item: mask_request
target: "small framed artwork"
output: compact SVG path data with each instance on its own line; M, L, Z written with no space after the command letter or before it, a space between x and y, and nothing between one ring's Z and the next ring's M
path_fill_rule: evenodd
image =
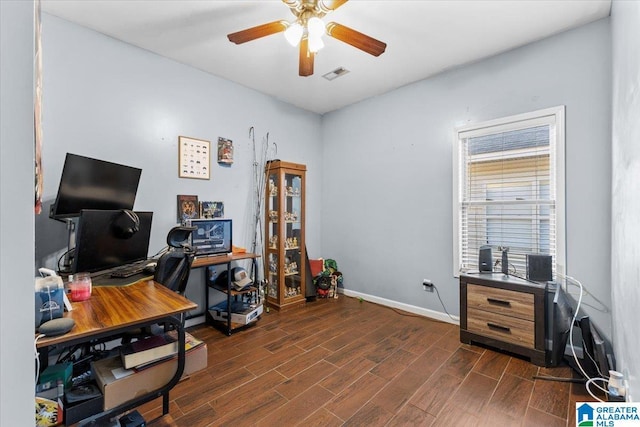
M233 143L231 140L219 137L218 140L218 163L221 164L229 164L229 165L233 163Z
M224 218L224 203L221 201L201 201L200 204L200 218Z
M199 212L198 195L177 195L177 222L184 224L188 220L195 219L199 219Z
M183 136L179 136L179 178L210 179L210 141L202 140Z

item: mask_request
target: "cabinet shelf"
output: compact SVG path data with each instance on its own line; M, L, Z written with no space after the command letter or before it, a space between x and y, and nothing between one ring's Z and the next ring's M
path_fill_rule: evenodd
M210 283L209 287L217 290L224 293L228 293L232 296L241 295L243 295L254 292L256 292L259 290L254 286L250 286L246 288L239 291L234 289L229 290L225 288L211 284Z

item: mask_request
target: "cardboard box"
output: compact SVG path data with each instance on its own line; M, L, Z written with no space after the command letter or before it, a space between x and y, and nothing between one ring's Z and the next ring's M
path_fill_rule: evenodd
M116 356L97 361L92 363L92 369L98 385L104 396L103 410L109 410L123 403L155 391L167 384L174 375L177 365L177 356L165 361L138 371L124 369L120 356ZM206 368L207 364L207 347L205 343L188 351L185 355L185 365L182 377Z
M256 307L251 308L248 304L238 303L232 303L231 310L231 321L234 323L245 325L257 319L263 312L263 306L262 304ZM223 301L218 304L210 307L209 312L213 319L219 321L226 322L229 314L226 308L227 306L227 301Z

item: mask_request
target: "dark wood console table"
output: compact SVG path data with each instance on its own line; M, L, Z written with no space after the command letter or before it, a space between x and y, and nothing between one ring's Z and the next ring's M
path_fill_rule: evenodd
M485 273L481 274L460 274L460 341L468 344L475 342L527 357L535 364L541 366L546 366L545 336L546 326L545 304L546 284L530 282L516 277L497 273Z

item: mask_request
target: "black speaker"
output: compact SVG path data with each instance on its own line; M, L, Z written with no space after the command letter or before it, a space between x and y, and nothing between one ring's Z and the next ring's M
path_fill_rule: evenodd
M490 246L484 245L479 248L479 262L478 264L480 272L493 272L492 259L492 250Z
M527 279L534 281L546 282L552 280L552 256L547 255L527 254Z

